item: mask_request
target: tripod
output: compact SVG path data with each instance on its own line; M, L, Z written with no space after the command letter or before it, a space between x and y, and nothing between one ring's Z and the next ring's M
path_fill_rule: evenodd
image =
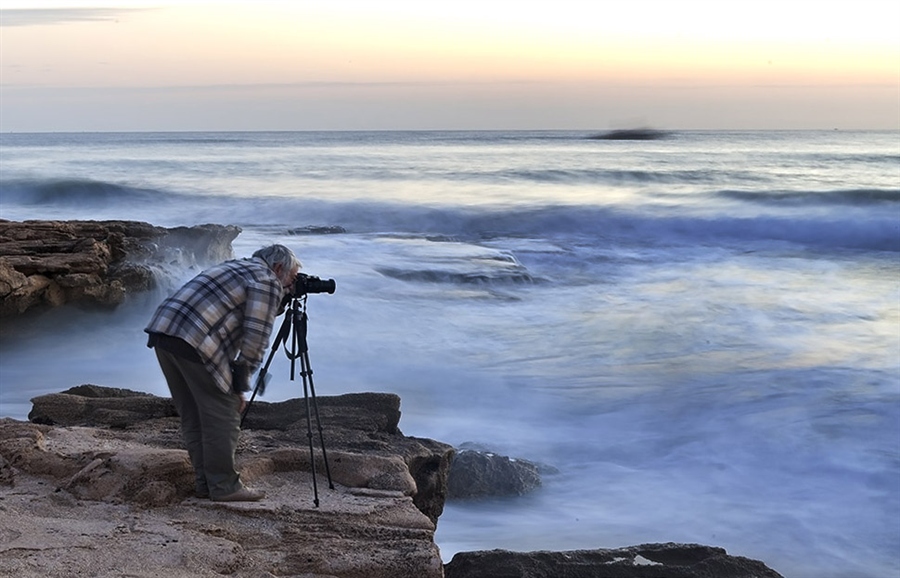
M287 356L291 361L290 380L294 382L296 360L300 360L300 373L303 383L304 397L306 409L307 433L309 447L315 506L319 508L319 502L313 439L311 405L315 416L324 463L330 489L334 489L329 467L313 380L313 372L310 366L307 339L307 333L306 294L301 297L292 296L290 306L286 312L284 321L274 341L264 366L260 369L253 392L241 418L241 427L257 394L263 395L268 375L268 368L281 343L287 343L288 334L291 335L291 350L285 350Z

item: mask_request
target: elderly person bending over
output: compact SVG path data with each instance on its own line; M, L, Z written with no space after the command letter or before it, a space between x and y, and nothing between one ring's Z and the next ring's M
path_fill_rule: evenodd
M231 260L203 271L160 304L145 331L149 334L148 347L154 348L180 418L182 433L195 473L195 490L197 497L221 501L256 501L265 497L263 493L246 488L235 470L234 460L240 427L240 415L246 403L244 392L249 390L249 377L261 364L286 288L292 287L301 265L291 250L280 244L258 249L250 259Z

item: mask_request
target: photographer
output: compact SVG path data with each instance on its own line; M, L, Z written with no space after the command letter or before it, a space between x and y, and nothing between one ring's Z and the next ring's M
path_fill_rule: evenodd
M209 497L215 501L259 501L265 494L244 487L233 465L240 427L240 416L246 401L243 393L250 390L249 377L260 365L286 289L291 287L298 275L300 263L290 249L281 245L272 245L256 251L250 259L231 260L203 271L160 304L145 331L149 334L148 347L154 348L180 418L182 433L195 473L195 490L197 497Z

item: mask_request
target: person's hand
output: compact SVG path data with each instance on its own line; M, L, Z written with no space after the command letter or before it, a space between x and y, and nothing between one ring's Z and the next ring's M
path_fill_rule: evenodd
M239 394L240 401L239 412L241 414L243 414L247 406L247 402L246 398L244 394Z

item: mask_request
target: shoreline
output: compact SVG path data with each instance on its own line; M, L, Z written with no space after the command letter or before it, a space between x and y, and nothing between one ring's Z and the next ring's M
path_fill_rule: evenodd
M141 471L147 464L134 457L135 452L146 457L148 449L144 443L123 453L109 449L129 433L129 429L121 424L131 422L101 423L101 428L90 432L89 440L85 443L85 428L96 428L98 424L88 421L81 425L43 425L5 418L0 421L0 427L5 433L0 436L0 454L3 458L3 474L0 479L13 481L0 488L0 518L5 518L4 527L33 527L31 531L16 535L11 533L0 538L0 564L23 562L15 567L25 573L34 561L34 556L43 557L46 552L42 545L54 531L54 520L70 520L73 525L71 535L74 545L68 553L60 552L56 562L61 569L82 563L81 558L85 551L93 551L75 538L82 533L94 534L80 526L85 519L107 520L96 529L96 542L111 542L105 551L121 547L119 554L122 560L110 559L110 573L117 563L130 558L129 548L135 548L135 537L120 541L117 532L119 518L133 516L136 521L129 526L133 535L145 524L153 528L143 538L165 535L177 535L170 542L147 544L157 549L142 553L151 565L161 563L154 557L171 555L172 545L179 544L182 549L178 555L186 558L203 557L206 548L222 548L223 535L228 534L227 549L235 554L229 566L245 568L234 575L254 575L239 573L247 571L243 563L254 560L253 555L238 538L246 512L224 508L206 508L206 503L197 508L186 495L190 488L167 479L158 484L145 484L135 481L130 482L131 493L120 488L111 494L90 497L78 496L77 487L89 481L108 481L125 472ZM348 492L341 491L339 501L349 500L355 504L363 502L371 505L371 511L391 518L385 529L383 520L376 517L374 524L379 532L400 532L394 535L406 536L409 531L415 535L412 544L405 542L407 551L417 551L418 569L409 576L437 576L444 575L440 556L433 538L440 512L419 507L422 495L446 494L448 470L452 458L446 455L437 461L442 465L432 467L436 471L446 470L434 481L416 479L410 456L406 454L394 457L382 455L386 441L384 436L393 434L375 429L378 434L346 449L346 454L340 459L347 460ZM301 506L297 508L297 518L286 524L278 517L284 514L284 508L295 508L295 499L301 497L308 503L310 481L308 472L304 473L311 460L302 458L303 439L292 439L281 451L280 458L270 456L264 459L254 461L248 475L271 489L276 506L272 508L263 507L256 514L269 521L266 531L272 536L280 536L265 547L252 546L262 556L272 559L291 555L280 550L278 544L287 544L294 548L294 537L305 524L322 524L317 512ZM184 476L185 454L181 448L177 433L177 421L170 415L160 415L139 427L163 428L146 433L154 443L161 443L163 449L172 469L166 475ZM115 235L98 238L93 237L90 246L101 255L119 255L116 259L105 261L107 267L112 262L119 264L129 263L150 267L160 254L138 252L130 254L112 250L116 246ZM328 564L351 564L351 560L325 561L315 558L323 568L328 567L329 576L376 578L373 568L380 565L370 561L387 554L393 546L376 541L368 557L354 563L359 567L365 567L367 574L340 573ZM10 263L8 254L0 243L0 263L28 278L33 277L46 288L58 282L51 271L26 270L20 271ZM638 556L650 560L643 554L625 549L611 559L605 557L604 568L633 571ZM207 520L204 524L221 528L212 536L198 535L187 527L191 525L176 513L184 506L199 519ZM245 457L253 458L266 451L273 442L272 434L266 430L256 442L253 437L242 445ZM505 564L541 564L550 563L534 553L509 553ZM27 221L50 226L43 230L60 231L81 223L90 223L89 227L96 230L98 222L70 221ZM211 258L194 250L180 252L185 261L198 265ZM686 545L669 545L669 558L689 560L691 564L703 564L706 558L673 556L672 551L683 551ZM73 305L70 301L57 302L42 297L37 300L38 310ZM201 241L209 238L210 232L223 231L230 234L229 229L209 224L208 229L199 231ZM722 550L704 550L703 556L742 560L738 557L730 557ZM229 238L225 244L218 243L214 261L231 250ZM53 467L60 467L58 455L68 456L67 465L54 476ZM479 552L460 552L460 560L480 557ZM134 569L136 575L154 575L141 573L147 564L139 562ZM195 552L183 550L185 543L198 545L199 550ZM356 552L372 545L365 541L349 551ZM51 540L53 545L45 548L55 552L62 546ZM69 399L62 405L71 408L79 406ZM49 446L54 450L48 452L48 436L58 436ZM134 292L147 291L147 285L137 285ZM152 453L151 465L159 461L159 454ZM179 576L179 566L174 565L172 576ZM368 487L372 478L379 478L374 487ZM265 575L288 575L279 570ZM453 574L460 577L476 576L478 574ZM135 488L147 490L140 498L135 497L141 492ZM553 564L560 565L565 560L553 560ZM21 286L34 287L34 283L28 282ZM423 524L423 519L431 523L431 528ZM109 303L108 307L116 308L117 303ZM44 506L52 513L45 516ZM404 574L391 574L393 578L398 578ZM384 495L384 491L401 493ZM427 440L442 447L447 445ZM440 510L443 506L443 499L439 499ZM293 437L303 437L303 431ZM674 566L684 571L684 565ZM289 495L280 494L285 488ZM737 577L745 574L736 573L731 575ZM108 407L103 410L108 413L112 410ZM621 561L611 565L610 560ZM212 565L210 572L218 571ZM100 269L107 270L101 262ZM27 470L34 465L34 472ZM401 468L398 459L405 464ZM142 226L153 227L144 222ZM369 472L361 477L360 472ZM364 419L371 421L371 415ZM392 516L400 516L396 521ZM217 538L208 543L209 538ZM346 550L337 548L340 553ZM77 240L72 246L78 246Z
M758 561L730 555L721 548L691 544L647 544L623 548L553 552L458 552L445 564L433 537L445 502L454 449L437 441L404 436L399 430L400 398L390 394L358 394L321 398L334 489L326 487L321 451L311 461L303 440L306 430L303 419L291 421L303 399L270 404L262 402L240 437L238 466L248 484L268 494L261 503L218 503L192 497L192 470L180 440L178 420L170 399L120 389L86 385L36 398L29 422L0 418L0 529L0 572L24 577L58 575L203 577L227 574L238 577L303 576L350 578L488 578L502 569L525 568L519 576L599 576L628 578L663 575L689 578L707 576L712 568L721 578L780 578L779 574Z

